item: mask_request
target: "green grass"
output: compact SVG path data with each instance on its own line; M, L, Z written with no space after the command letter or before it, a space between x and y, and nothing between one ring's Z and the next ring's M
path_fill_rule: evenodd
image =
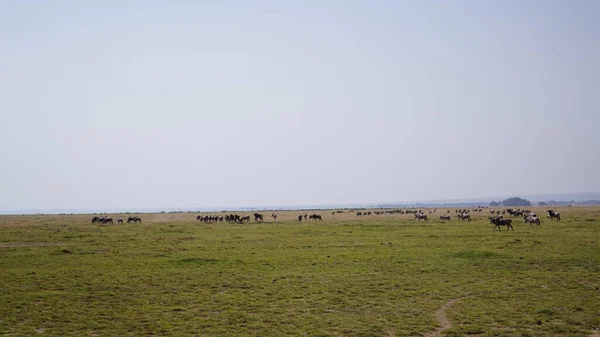
M410 216L376 216L359 218L349 215L326 216L322 224L292 222L297 212L281 214L279 223L249 224L198 224L194 214L168 215L144 215L144 224L99 226L90 224L90 216L0 216L0 335L13 336L284 336L419 336L436 329L435 311L452 298L462 298L445 313L454 326L441 334L451 336L585 336L600 326L600 208L561 209L562 223L544 221L540 229L530 228L517 219L514 231L493 232L483 213L470 223L415 222Z

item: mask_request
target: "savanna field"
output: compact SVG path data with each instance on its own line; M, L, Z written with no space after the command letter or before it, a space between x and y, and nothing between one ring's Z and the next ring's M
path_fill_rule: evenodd
M91 224L92 215L28 215L0 216L0 335L5 336L524 336L590 336L600 329L600 207L560 207L561 222L548 220L543 208L532 208L543 220L539 228L526 225L520 217L514 220L514 231L494 231L488 220L489 210L472 214L473 222L458 221L452 208L452 221L446 224L437 219L447 210L429 214L429 222L419 222L410 214L360 216L347 212L318 211L324 221L297 221L298 211L279 212L275 222L266 211L264 223L197 223L197 213L137 214L143 223L117 224L115 219L129 215L112 214L116 224L103 225Z

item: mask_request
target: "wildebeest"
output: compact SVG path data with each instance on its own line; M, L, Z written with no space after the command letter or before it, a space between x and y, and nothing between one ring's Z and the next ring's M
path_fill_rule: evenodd
M113 223L113 219L109 217L104 216L102 217L95 217L92 219L92 223L99 222L100 224Z
M427 215L420 213L415 213L414 215L416 220L425 220L423 221L428 222L428 218Z
M547 210L548 216L551 220L555 220L559 221L561 220L560 215L560 213L553 210Z
M501 232L501 226L506 226L508 231L509 228L514 231L514 229L512 225L512 220L510 219L505 219L501 217L490 217L489 219L491 224L495 224L494 229L493 227L494 232L497 227Z
M238 214L228 214L230 215L225 215L224 220L228 222L241 222L240 217Z
M303 215L301 214L299 215L298 216L298 221L301 222L303 218Z
M212 215L208 215L202 216L203 215L199 215L196 217L197 221L206 222L204 223L221 222L225 219L223 216Z
M277 221L277 217L278 217L276 213L272 213L271 217L276 221Z
M141 218L137 217L130 216L127 220L127 223L131 223L132 222L136 223L140 223L142 222Z
M457 216L458 219L465 221L470 221L472 220L470 214L464 213L459 213Z
M123 224L123 218L119 218L117 221L118 224Z
M263 221L263 215L258 213L254 213L253 216L254 214L254 218L256 222L260 221L258 220Z
M250 216L244 216L240 218L240 223L245 222L250 222Z
M318 220L322 221L322 216L318 214L313 214L309 216L309 219L317 221L315 220Z
M524 220L526 224L529 223L531 225L537 224L535 225L540 226L540 219L536 216L528 216L524 218Z
M441 215L440 218L440 220L447 221L451 221L451 217L448 215Z

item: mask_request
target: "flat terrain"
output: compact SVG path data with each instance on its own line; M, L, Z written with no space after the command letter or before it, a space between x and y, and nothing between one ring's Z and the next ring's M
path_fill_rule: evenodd
M472 222L457 221L455 215L449 224L435 219L447 212L438 208L427 223L415 221L412 215L374 215L357 217L355 213L316 212L323 215L324 222L296 221L299 212L280 212L277 223L264 211L265 223L235 224L222 223L206 224L194 221L198 213L164 214L140 214L143 224L91 225L92 215L62 215L0 216L0 335L9 336L422 336L589 336L600 328L600 208L557 208L563 218L561 222L549 221L542 209L533 208L542 218L541 228L533 228L517 218L513 231L492 231L488 210L475 214Z

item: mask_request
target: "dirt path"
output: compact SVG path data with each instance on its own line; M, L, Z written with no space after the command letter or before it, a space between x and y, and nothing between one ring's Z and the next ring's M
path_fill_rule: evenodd
M435 312L435 316L439 326L436 330L430 332L423 335L425 337L432 337L441 336L442 332L448 329L452 326L451 322L448 319L445 314L446 310L447 310L458 301L462 298L455 298L450 300L441 307Z
M437 329L431 332L424 334L423 337L434 337L441 336L442 332L453 326L446 316L445 313L450 307L464 297L459 298L455 298L450 300L441 307L435 312L436 321L438 322L439 326ZM587 337L600 337L600 331L592 331L594 332Z

